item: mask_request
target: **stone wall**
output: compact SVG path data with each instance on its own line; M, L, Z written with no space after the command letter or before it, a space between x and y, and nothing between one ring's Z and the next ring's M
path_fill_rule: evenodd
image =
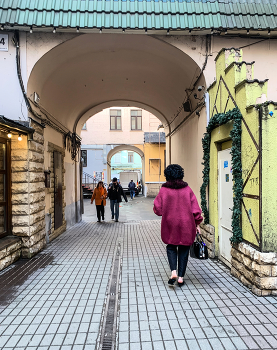
M50 166L49 170L51 171L50 176L50 180L51 184L49 189L47 189L48 193L52 194L51 195L51 205L49 211L50 216L51 214L51 228L49 237L49 241L51 241L62 233L66 230L65 209L66 205L65 200L64 193L66 189L65 182L65 168L64 164L65 150L62 148L50 142L48 142L48 152L50 152ZM54 151L60 152L62 155L62 159L63 177L62 181L63 187L62 199L63 203L63 222L62 226L55 230L55 226L54 225L55 223L54 212L54 161Z
M156 197L159 192L160 189L163 183L145 183L146 196L149 197L154 197L152 198Z
M43 128L38 124L32 121L31 127L35 129L32 142L27 140L27 136L23 136L21 141L13 140L11 144L12 185L12 234L21 237L22 241L22 257L29 258L39 252L45 245L45 197L44 190L45 186L44 181L44 145Z
M245 243L241 243L232 247L231 252L232 258L231 263L232 265L231 270L231 274L238 278L242 283L251 289L253 293L259 296L273 295L277 295L277 253L262 253Z
M216 254L215 253L215 230L214 226L210 225L201 224L200 227L201 229L201 233L203 240L207 246L209 255L209 258L215 258Z
M21 254L21 252L22 242L20 238L14 237L5 237L0 239L0 271L7 267L20 258Z

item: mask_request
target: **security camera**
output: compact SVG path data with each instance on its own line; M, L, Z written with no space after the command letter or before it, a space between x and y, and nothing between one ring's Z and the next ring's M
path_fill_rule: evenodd
M198 90L199 92L202 91L203 87L204 86L198 86Z

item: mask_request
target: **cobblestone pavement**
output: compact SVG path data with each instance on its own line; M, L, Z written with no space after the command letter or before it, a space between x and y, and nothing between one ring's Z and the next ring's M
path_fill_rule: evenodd
M74 226L51 243L46 249L31 260L22 260L0 273L2 296L0 296L0 348L4 350L18 349L33 350L88 350L101 349L101 335L110 275L116 252L119 252L121 270L118 281L119 289L117 320L116 350L176 349L180 350L233 349L277 349L277 299L272 297L256 297L229 274L229 270L217 261L208 260L203 262L191 259L189 262L184 286L171 289L167 284L170 273L167 261L165 248L160 239L160 220L147 220L145 221L120 223L108 222L99 224L94 222L83 222ZM23 276L20 283L15 280L16 270ZM35 267L30 271L30 264Z

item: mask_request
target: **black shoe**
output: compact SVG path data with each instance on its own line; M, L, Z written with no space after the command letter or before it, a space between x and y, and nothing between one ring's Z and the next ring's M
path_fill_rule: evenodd
M112 221L114 218L114 216L112 216Z
M101 220L97 220L97 222L101 222Z
M170 278L168 281L168 285L173 286L175 284L176 280L176 278Z
M115 222L118 222L118 219L116 219Z
M102 217L102 221L106 220L104 219L106 218Z
M178 286L181 287L185 284L184 280L183 282L179 283L181 282L178 282Z

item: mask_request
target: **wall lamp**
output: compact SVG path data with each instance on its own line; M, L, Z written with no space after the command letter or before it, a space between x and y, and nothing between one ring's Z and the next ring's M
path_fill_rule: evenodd
M191 108L190 103L187 99L187 101L183 103L183 106L184 112L191 112Z
M167 30L167 35L171 34L170 33L170 29Z
M19 134L18 139L18 141L22 141L22 137L21 134Z
M76 28L76 31L78 34L80 29L78 25Z
M53 28L53 32L55 35L56 31L56 27Z
M7 134L8 138L12 138L12 135L10 131L8 131L8 136Z
M30 29L30 33L33 33L33 27L31 25Z
M1 25L0 29L1 27L1 30L4 30L4 25Z
M100 35L102 32L102 28L100 28L99 31Z

